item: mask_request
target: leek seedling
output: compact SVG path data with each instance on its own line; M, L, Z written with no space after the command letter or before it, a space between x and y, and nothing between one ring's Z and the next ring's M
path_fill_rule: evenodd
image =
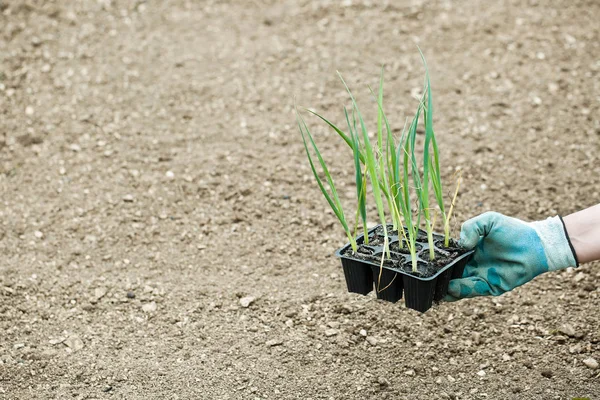
M452 213L452 209L457 195L460 184L460 178L457 182L457 185L449 212L446 214L444 203L439 160L439 152L433 128L433 106L430 81L427 64L424 56L420 49L419 50L425 69L426 75L425 80L425 84L427 100L427 105L424 109L425 136L424 153L424 184L428 187L428 180L431 179L434 195L440 211L444 228L444 246L449 247L450 231L450 222ZM432 238L431 233L432 229L427 221L428 217L426 216L428 238L431 250ZM434 257L433 251L430 251L430 259ZM430 144L433 155L429 155ZM427 188L425 188L424 196L427 197ZM428 197L424 200L428 203ZM426 214L430 211L425 210Z
M411 174L418 192L421 185L419 174L414 154L416 131L422 106L420 101L416 114L411 123L408 133L406 133L406 123L403 128L399 144L395 147L388 120L383 109L382 96L377 99L380 114L385 124L388 135L386 153L388 172L388 192L392 194L394 212L400 222L404 221L405 229L400 229L401 235L405 242L411 255L412 271L417 273L417 253L416 242L420 217L422 209L420 199L417 203L416 224L413 214L411 203L409 169L409 161L412 167ZM400 176L401 162L402 159L402 176Z
M366 176L362 173L360 158L360 141L356 129L356 119L353 111L353 126L351 126L347 110L344 106L344 111L349 131L351 135L353 154L354 158L355 176L358 202L357 211L357 220L355 226L358 227L358 215L360 215L362 221L363 229L364 244L369 244L369 240L367 224L366 203Z
M404 198L404 222L406 226L406 231L404 237L411 255L412 267L413 272L417 272L416 242L420 221L420 217L423 212L422 189L422 185L415 156L416 134L417 127L422 105L420 103L405 139L402 143L404 156L403 169L403 187L402 194ZM410 162L410 169L414 184L417 200L416 222L414 218L411 205L410 193L409 164Z
M384 118L383 105L383 88L384 78L383 73L384 71L382 66L380 78L378 95L377 100L378 107L377 124L377 145L378 167L379 175L378 179L382 182L383 192L386 198L392 219L393 230L398 230L401 225L401 220L395 207L395 203L393 200L393 188L392 186L386 177L386 168L389 164L387 153L389 143L385 146L386 148L385 152L386 156L384 158L383 135L383 122ZM390 139L391 133L386 119L386 128L388 141ZM369 87L369 88L373 94L373 90ZM388 177L389 175L389 166L388 168Z
M376 205L382 226L384 237L384 253L386 253L388 258L390 258L389 247L389 240L387 231L387 227L381 192L382 192L379 181L378 166L363 118L353 95L339 71L338 74L348 93L351 98L353 106L359 121L363 136L363 140L365 149L365 162L370 180Z
M402 230L403 207L400 203L403 197L398 194L402 185L399 179L400 146L396 151L393 135L387 117L384 112L382 103L383 99L383 69L380 83L379 96L375 96L373 89L369 88L378 105L378 118L384 121L387 134L387 142L385 148L385 163L382 157L379 166L380 174L382 185L385 189L384 192L388 201L389 206L392 217L394 230ZM380 144L379 149L380 158L384 154ZM405 133L406 123L402 131L402 139ZM382 130L380 123L377 129ZM402 247L402 242L399 242L399 246ZM387 179L384 172L387 171ZM380 139L379 143L383 142Z
M298 124L303 140L304 146L309 162L311 169L321 191L335 214L342 225L349 240L353 250L356 254L357 248L357 244L352 232L350 230L346 221L341 202L340 202L333 180L318 148L305 122L298 112L297 113ZM329 194L317 172L306 140L307 136L317 157L327 181L327 183L331 191L331 195Z
M429 246L429 256L430 260L435 259L433 236L433 230L431 218L431 214L429 204L429 184L430 180L435 174L430 174L430 168L431 164L429 150L431 139L433 132L430 125L427 120L432 114L430 109L429 112L425 111L424 113L425 125L425 136L423 156L423 182L419 191L420 197L427 235ZM426 108L430 108L431 102L431 99L428 95L428 104Z

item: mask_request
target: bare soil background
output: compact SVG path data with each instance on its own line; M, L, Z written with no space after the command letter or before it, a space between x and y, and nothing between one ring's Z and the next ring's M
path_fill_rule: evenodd
M545 275L506 295L439 305L425 314L347 292L339 263L332 255L345 238L312 179L294 120L293 103L310 106L341 124L347 97L334 71L341 70L373 122L374 109L366 84L376 84L381 64L386 66L386 107L394 128L399 131L416 106L413 95L421 89L423 74L415 43L425 51L432 75L436 124L446 185L450 187L454 170L462 169L464 181L456 213L456 233L460 222L489 209L532 221L596 204L600 198L600 4L594 0L461 1L241 1L0 0L0 398L11 399L563 399L600 397L600 371L582 363L591 356L600 362L600 265ZM342 141L315 119L308 119L349 205L353 196L350 154Z

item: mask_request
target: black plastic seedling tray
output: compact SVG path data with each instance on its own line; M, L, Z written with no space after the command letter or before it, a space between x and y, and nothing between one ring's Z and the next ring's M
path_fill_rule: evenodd
M447 294L448 284L451 279L461 278L465 267L474 251L466 251L438 270L432 275L425 277L415 275L405 270L387 265L380 267L380 262L359 259L347 253L350 247L349 243L336 251L335 255L341 259L348 291L365 295L376 289L377 298L395 303L401 299L404 293L406 307L422 312L427 311L432 305L434 301L439 301ZM419 263L428 263L425 259L429 248L425 232L419 231L417 242L420 249L417 254ZM410 263L411 257L407 254L392 251L394 257L401 263L404 257L404 263ZM383 246L365 246L372 251L373 258L380 257L383 251ZM390 246L402 240L396 235L389 235ZM443 236L434 233L434 243L443 240ZM356 239L359 246L363 244L364 238L362 234ZM381 224L369 230L369 237L381 226ZM437 251L444 252L443 248L436 248Z

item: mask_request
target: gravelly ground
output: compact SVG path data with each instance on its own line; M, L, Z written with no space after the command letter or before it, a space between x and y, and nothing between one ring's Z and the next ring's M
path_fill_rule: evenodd
M397 130L416 106L411 94L421 86L423 73L414 43L419 43L429 61L435 98L437 131L446 183L459 168L465 177L455 218L459 222L489 209L530 220L572 212L598 202L600 187L600 26L600 5L594 1L362 1L109 1L16 1L0 2L0 392L1 398L254 399L570 399L577 396L600 397L600 372L582 364L590 356L600 361L598 264L546 275L504 296L443 304L422 315L403 307L347 293L338 262L331 254L345 239L312 179L294 123L293 103L313 107L339 122L346 96L334 70L341 70L368 111L368 84L376 84L381 63L386 66L387 112ZM346 146L316 120L308 121L330 161L344 200L352 199L352 178ZM255 298L247 309L239 301L246 296Z

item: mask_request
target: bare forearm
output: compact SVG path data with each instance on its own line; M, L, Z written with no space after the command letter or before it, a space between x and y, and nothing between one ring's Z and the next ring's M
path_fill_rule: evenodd
M600 260L600 204L569 215L563 218L564 223L578 260L581 264L597 260Z

